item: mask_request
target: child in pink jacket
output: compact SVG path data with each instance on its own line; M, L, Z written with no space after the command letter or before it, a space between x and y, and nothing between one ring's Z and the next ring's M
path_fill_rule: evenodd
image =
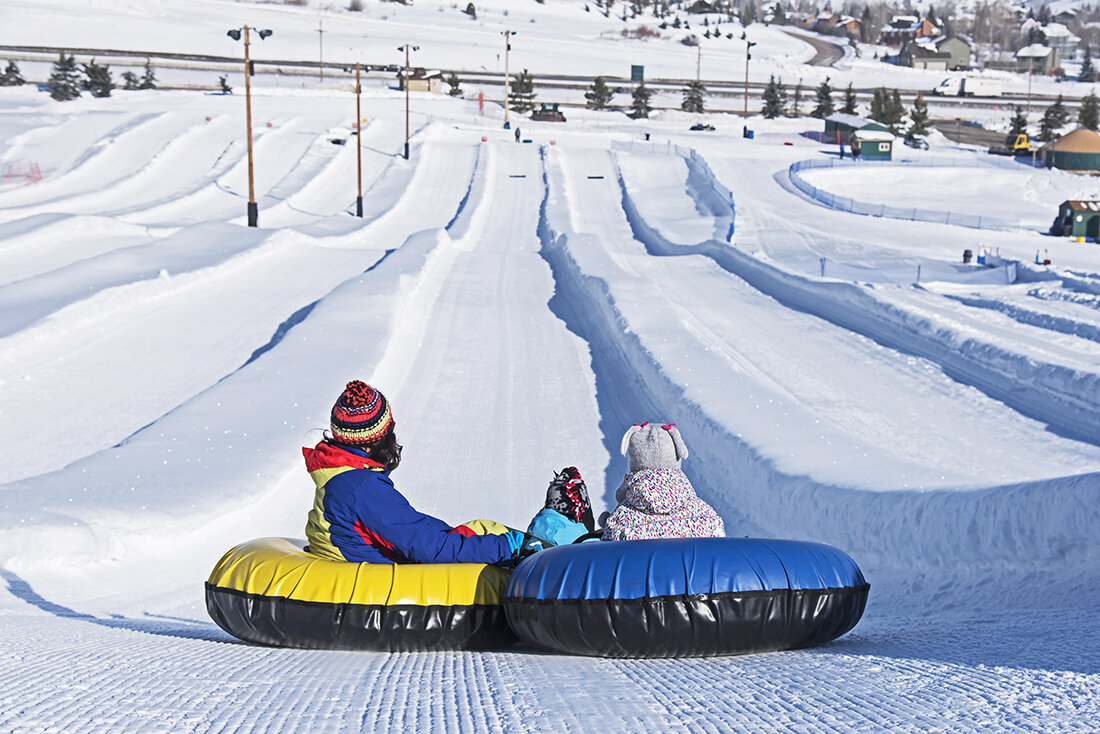
M725 537L724 523L712 507L697 496L689 480L680 468L682 460L688 457L687 447L674 425L652 425L647 422L633 425L622 438L621 452L628 457L628 472L616 492L617 507L607 520L603 530L602 540L634 540L662 538Z

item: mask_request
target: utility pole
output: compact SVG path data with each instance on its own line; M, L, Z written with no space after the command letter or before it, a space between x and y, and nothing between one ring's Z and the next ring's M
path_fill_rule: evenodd
M751 58L751 48L757 43L748 41L747 36L744 32L741 39L746 41L746 54L745 77L744 86L743 137L748 137L747 119L748 113L748 96L749 74L749 62Z
M227 35L235 40L243 40L244 46L244 66L246 97L246 129L248 172L248 200L247 211L248 227L258 227L258 209L255 201L253 163L253 144L250 93L250 78L252 70L252 64L250 58L250 28L245 24L242 28L228 30ZM272 31L268 29L258 31L261 41L272 35Z
M510 129L509 114L509 99L510 95L509 80L509 64L510 36L514 33L508 30L501 32L505 37L505 55L504 78L504 129Z
M405 89L405 96L406 100L405 111L405 132L404 157L407 161L409 157L409 145L410 131L409 110L410 104L409 97L410 75L409 56L410 50L418 50L419 46L411 46L407 43L397 50L405 52L405 73L403 82Z
M358 191L356 207L357 217L363 218L363 213L362 176L361 155L362 121L360 103L361 86L360 83L360 63L356 62L356 127L357 149L357 173Z
M318 20L319 48L319 78L322 83L324 78L323 67L323 33L324 33L322 20Z

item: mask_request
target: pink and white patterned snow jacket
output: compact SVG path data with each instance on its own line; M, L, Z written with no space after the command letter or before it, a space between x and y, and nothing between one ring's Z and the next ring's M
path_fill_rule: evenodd
M712 507L697 496L689 480L680 469L644 469L626 476L616 495L619 504L606 522L601 540L634 540L662 538L725 537L724 523Z

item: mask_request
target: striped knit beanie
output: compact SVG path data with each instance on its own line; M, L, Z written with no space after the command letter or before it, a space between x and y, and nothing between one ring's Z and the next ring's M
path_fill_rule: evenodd
M349 382L332 409L330 425L335 441L350 445L363 445L373 443L384 437L391 430L394 423L388 401L381 392L358 380Z

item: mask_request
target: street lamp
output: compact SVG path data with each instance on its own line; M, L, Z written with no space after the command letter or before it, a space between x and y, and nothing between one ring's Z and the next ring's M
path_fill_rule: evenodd
M258 209L255 201L254 186L252 142L252 128L250 98L250 77L252 73L252 65L249 54L249 48L250 42L248 25L244 25L241 29L230 29L226 34L234 40L241 40L243 31L245 71L247 144L248 174L249 201L247 207L248 227L254 227L258 226ZM269 29L258 30L259 37L263 40L272 35L273 31Z
M509 79L509 63L510 41L510 36L516 33L509 30L501 31L505 38L505 56L504 79L504 129L510 129L509 114L509 98L510 94Z
M419 46L405 44L397 49L405 52L405 69L404 82L406 102L405 111L405 128L404 159L409 160L409 139L410 135L409 114L409 58L410 50L415 51L419 49Z
M746 41L746 63L745 72L744 95L744 110L743 115L744 121L743 136L748 137L747 119L748 105L748 96L749 62L751 58L751 48L758 43L748 41L747 36L743 31L741 39Z
M356 100L356 112L355 133L357 140L357 179L358 191L356 203L356 215L361 218L363 217L362 174L361 157L361 143L362 131L361 126L362 122L360 102L361 89L360 78L360 64L358 61L355 66L356 82L355 86ZM350 69L345 67L344 72L350 71Z

